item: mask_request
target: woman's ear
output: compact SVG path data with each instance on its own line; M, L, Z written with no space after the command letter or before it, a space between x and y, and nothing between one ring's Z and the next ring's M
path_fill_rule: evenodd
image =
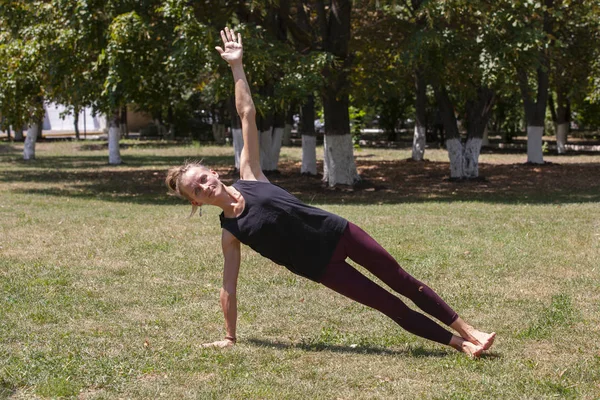
M219 176L219 174L215 171L211 169L210 168L210 172L218 178Z

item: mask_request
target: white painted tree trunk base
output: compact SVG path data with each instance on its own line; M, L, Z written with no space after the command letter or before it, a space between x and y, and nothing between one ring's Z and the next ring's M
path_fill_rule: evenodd
M463 177L466 178L476 178L479 176L478 171L478 161L481 149L482 139L478 138L470 138L465 145L464 152Z
M416 161L422 161L424 157L424 154L426 142L426 127L415 124L414 131L413 143L412 152L412 159Z
M238 171L240 168L240 157L242 149L244 145L243 137L241 128L232 128L232 138L233 142L234 154L235 167Z
M24 145L24 150L23 157L26 161L35 159L35 146L37 138L38 132L38 124L31 124L27 130L27 134Z
M279 161L284 131L284 127L278 127L274 128L271 146L271 159L270 170L277 170Z
M281 147L283 132L283 128L279 127L277 128L273 128L260 132L260 159L261 169L264 171L275 171L277 168Z
M569 124L567 123L561 123L563 124L558 124L556 130L556 138L557 150L558 154L565 154L566 152L566 146L568 132L569 128Z
M269 130L261 131L259 133L260 163L262 171L269 171L271 162L270 157L271 157L272 135L272 128L267 129Z
M353 185L360 179L356 167L353 154L353 144L351 135L324 135L324 170L323 181L327 182L329 187L333 187L339 184L348 185Z
M301 173L304 173L313 175L317 175L316 156L316 136L302 135L302 160Z
M543 126L527 126L527 162L535 164L543 164L544 162L543 158L542 143L542 139L544 128Z
M488 146L489 146L488 128L487 125L484 129L483 137L481 140L481 147Z
M448 139L446 142L446 146L448 153L450 164L450 177L452 178L459 179L464 177L464 160L463 147L461 141L457 138L452 139Z
M282 144L285 146L290 146L291 144L292 129L292 125L290 124L285 124L283 133Z
M117 126L109 126L108 136L109 158L109 164L113 165L117 165L121 164L120 149L119 145L120 135L120 128Z

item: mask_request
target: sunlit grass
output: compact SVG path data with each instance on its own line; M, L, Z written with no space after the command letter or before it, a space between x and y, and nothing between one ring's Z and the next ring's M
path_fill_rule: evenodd
M225 334L218 299L222 267L218 210L207 208L203 217L187 220L188 206L166 195L162 183L165 169L188 158L203 158L225 169L232 162L230 147L144 146L131 142L121 152L126 165L108 166L106 149L96 142L90 147L68 142L39 144L36 162L22 163L18 150L0 150L0 397L110 399L114 398L239 399L506 398L599 398L600 394L600 209L598 202L554 204L550 201L513 204L489 201L406 201L395 204L347 204L330 201L320 205L360 225L390 251L408 271L429 284L466 319L481 328L498 332L498 341L489 355L474 361L446 348L412 336L381 315L299 277L244 248L239 287L239 345L226 351L201 349L200 343L219 339ZM379 160L408 158L408 151L363 149L356 156ZM483 154L488 163L523 163L523 155ZM568 156L559 162L600 162L599 156ZM300 148L283 148L282 159L299 160ZM442 150L427 151L426 158L447 161Z

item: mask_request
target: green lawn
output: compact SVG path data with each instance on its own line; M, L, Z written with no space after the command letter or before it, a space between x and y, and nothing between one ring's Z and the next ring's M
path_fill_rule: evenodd
M303 200L339 214L364 228L395 256L408 271L431 286L468 321L481 329L499 333L493 350L479 360L471 360L453 350L409 335L387 318L293 274L244 248L238 292L239 301L238 346L226 350L202 349L199 344L224 337L223 319L218 302L222 264L218 210L206 208L201 218L186 219L190 207L168 196L162 181L167 168L193 156L226 173L231 167L231 148L129 143L121 152L125 165L109 167L107 151L100 143L39 143L36 162L20 161L22 144L0 143L0 398L159 399L385 399L394 398L481 399L600 398L600 192L597 186L586 193L586 203L578 195L561 192L559 200L553 201L553 191L543 192L533 200L505 201L492 194L472 200L460 192L454 199L404 196L397 201L352 201L352 192L336 202L336 191L323 202L309 191L299 193ZM357 158L372 161L408 158L410 151L362 149ZM482 155L481 163L523 163L523 154ZM557 163L600 163L600 155L547 158ZM285 148L281 160L291 166L299 160L300 149ZM426 155L432 165L448 160L443 150L428 151ZM324 192L315 179L315 194Z

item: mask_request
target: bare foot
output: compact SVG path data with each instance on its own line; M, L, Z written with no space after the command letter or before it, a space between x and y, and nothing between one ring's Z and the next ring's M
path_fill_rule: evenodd
M465 322L460 318L459 318L450 326L454 329L460 334L462 338L474 344L474 345L483 347L483 350L488 350L492 345L494 341L496 336L496 332L489 333L489 334L478 330L474 328Z
M454 334L449 344L449 345L454 348L458 351L464 353L472 358L479 358L484 350L483 346L473 344L469 341L459 337Z
M494 341L496 336L495 332L490 333L490 334L473 329L471 332L468 332L467 337L462 337L465 339L470 341L471 343L482 346L484 350L488 350L492 345Z

